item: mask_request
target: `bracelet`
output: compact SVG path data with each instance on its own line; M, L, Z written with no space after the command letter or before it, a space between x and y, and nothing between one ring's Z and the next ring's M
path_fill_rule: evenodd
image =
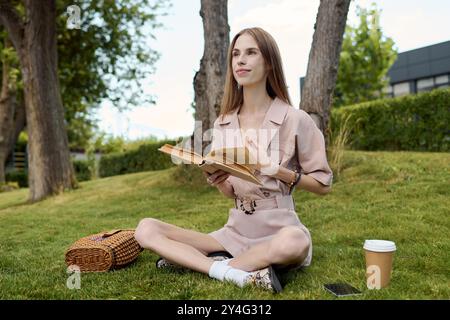
M296 175L294 180L289 183L288 184L289 188L289 192L291 193L293 186L297 185L301 178L302 174L300 173L296 170L295 171Z

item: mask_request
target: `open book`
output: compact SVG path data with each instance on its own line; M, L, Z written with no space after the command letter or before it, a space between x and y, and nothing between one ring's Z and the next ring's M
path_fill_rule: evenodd
M166 144L157 149L160 151L168 154L186 164L194 164L199 166L204 171L211 174L220 169L231 174L231 175L256 184L258 185L262 185L261 181L255 176L256 167L256 163L255 159L251 157L250 153L246 147L240 147L216 149L210 152L204 157L188 149L184 149L179 147Z

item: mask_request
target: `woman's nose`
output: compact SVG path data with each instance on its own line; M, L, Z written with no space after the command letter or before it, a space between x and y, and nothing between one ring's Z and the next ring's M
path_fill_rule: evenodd
M237 62L239 66L244 65L246 62L243 55L239 55L237 59Z

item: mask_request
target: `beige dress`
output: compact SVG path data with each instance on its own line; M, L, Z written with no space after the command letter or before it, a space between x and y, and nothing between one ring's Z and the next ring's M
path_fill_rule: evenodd
M309 230L301 223L287 185L283 182L268 175L263 175L257 172L257 177L263 182L262 186L231 176L227 179L233 187L236 198L244 200L236 200L237 207L230 209L227 223L221 229L208 233L213 237L230 253L235 257L257 244L269 240L282 228L288 226L297 226L303 230L311 240L311 244L308 255L300 266L309 266L312 258L312 240ZM271 159L283 166L292 170L299 169L303 174L308 175L325 185L332 185L333 174L327 162L323 135L309 115L302 110L294 108L280 99L275 98L268 110L256 138L259 146L269 154ZM214 124L213 137L211 149L226 147L243 146L242 136L237 115L239 110L217 118ZM246 214L239 204L244 204L244 209L250 209L247 205L252 199L264 204L255 207L253 214Z

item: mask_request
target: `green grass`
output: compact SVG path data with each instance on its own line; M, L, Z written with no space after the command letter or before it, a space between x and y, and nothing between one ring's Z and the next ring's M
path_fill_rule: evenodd
M313 239L313 263L308 269L287 275L285 290L278 296L253 287L241 288L214 280L205 275L193 272L179 273L156 269L154 265L158 255L145 251L127 268L106 273L81 274L81 290L69 290L66 286L67 275L64 260L64 252L77 238L109 229L135 227L139 220L145 217L153 217L184 227L207 233L223 226L233 201L222 196L216 189L183 183L178 179L170 179L177 168L112 177L81 183L81 188L34 204L27 204L28 189L0 194L0 299L335 299L322 288L325 282L347 282L362 290L364 295L344 299L450 299L450 157L448 153L372 152L346 151L344 158L344 169L339 181L335 181L332 192L324 198L298 189L295 194L299 218L311 231ZM367 290L365 285L363 245L364 239L391 239L397 244L391 286L381 290Z

